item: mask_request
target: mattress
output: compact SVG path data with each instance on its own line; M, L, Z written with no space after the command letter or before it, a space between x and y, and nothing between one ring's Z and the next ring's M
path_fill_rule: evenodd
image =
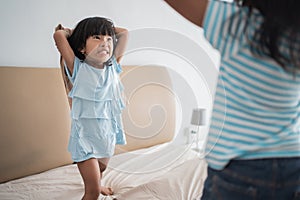
M207 166L203 158L187 146L175 145L171 143L168 143L152 147L124 153L113 156L110 161L107 169L104 173L102 181L102 185L108 186L113 188L114 192L114 196L102 196L98 199L110 199L143 200L155 200L159 199L172 200L190 200L199 199L202 194L203 184L206 177L206 170ZM72 200L76 200L81 199L84 191L84 185L76 165L71 164L26 177L0 184L0 200L16 200L20 199L41 200L55 199Z

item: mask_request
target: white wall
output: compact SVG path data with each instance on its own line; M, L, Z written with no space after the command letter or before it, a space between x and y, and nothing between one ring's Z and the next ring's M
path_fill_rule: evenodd
M166 66L170 67L170 71L174 85L174 92L178 98L178 135L175 140L178 143L183 143L186 139L184 136L184 130L189 126L192 109L196 107L202 107L207 108L210 112L212 101L212 95L217 73L217 68L219 60L218 53L212 49L203 37L202 30L186 20L177 13L161 0L47 0L28 0L24 1L16 0L11 0L7 1L1 0L0 11L0 18L1 32L0 42L1 46L0 61L0 66L58 67L58 62L59 56L52 37L53 31L55 26L60 23L67 27L73 28L77 22L86 17L91 16L102 16L110 18L114 21L116 26L126 27L130 32L130 37L127 51L121 64L133 64L137 65L154 64Z

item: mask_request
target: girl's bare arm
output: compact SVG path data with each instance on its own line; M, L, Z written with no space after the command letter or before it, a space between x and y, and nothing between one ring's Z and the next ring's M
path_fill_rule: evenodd
M66 64L70 72L73 73L73 69L74 63L75 55L67 39L70 35L71 34L71 30L66 28L63 28L60 24L57 28L56 26L55 32L53 35L57 48Z
M208 0L165 0L171 7L184 17L190 21L198 26L202 27L205 13L208 2Z
M128 39L128 30L124 28L116 27L115 26L115 31L117 40L117 44L115 49L114 54L118 63L120 63L121 60L125 52L126 47Z

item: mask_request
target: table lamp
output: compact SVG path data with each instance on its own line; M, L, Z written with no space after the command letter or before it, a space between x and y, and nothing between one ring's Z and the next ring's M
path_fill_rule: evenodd
M202 108L195 108L192 113L191 124L196 126L197 128L197 130L196 131L192 131L191 134L196 134L196 147L193 149L196 150L198 152L200 152L199 143L199 127L202 126L206 125L206 109Z

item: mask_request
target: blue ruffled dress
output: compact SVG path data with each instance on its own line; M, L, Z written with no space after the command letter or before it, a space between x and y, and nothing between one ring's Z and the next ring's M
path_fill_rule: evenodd
M126 144L126 141L122 123L121 113L124 106L122 95L123 86L119 79L119 74L122 70L120 65L117 62L114 56L112 59L112 65L103 67L105 69L98 69L91 66L84 62L82 62L77 58L75 58L72 77L66 67L68 77L73 85L73 87L69 94L72 99L71 117L72 119L71 128L71 132L68 147L74 161L79 162L92 158L104 158L113 156L115 144Z

